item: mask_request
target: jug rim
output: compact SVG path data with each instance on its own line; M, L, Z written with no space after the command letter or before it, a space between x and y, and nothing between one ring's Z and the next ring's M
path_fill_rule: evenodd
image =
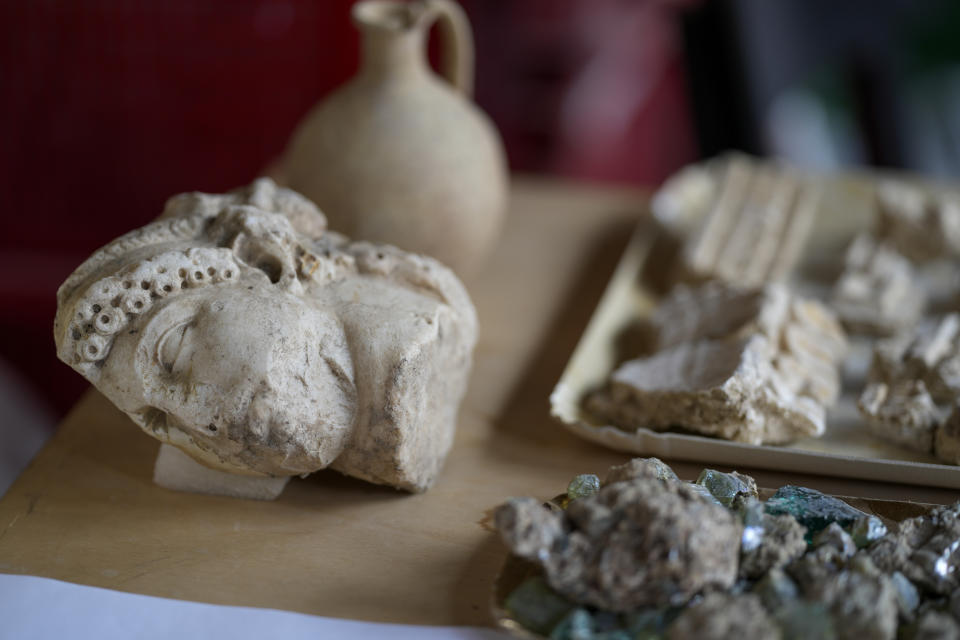
M402 0L362 0L351 6L351 16L353 21L357 26L395 32L404 32L416 28L427 11L427 2L406 2Z

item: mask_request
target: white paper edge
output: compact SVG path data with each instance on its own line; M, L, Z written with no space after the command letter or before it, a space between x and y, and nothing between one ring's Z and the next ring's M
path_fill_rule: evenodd
M114 640L168 640L172 638L229 638L233 640L316 640L332 638L348 638L355 640L502 640L509 637L493 629L474 627L428 626L374 623L323 617L271 609L215 605L127 593L35 576L0 574L0 639L5 640Z

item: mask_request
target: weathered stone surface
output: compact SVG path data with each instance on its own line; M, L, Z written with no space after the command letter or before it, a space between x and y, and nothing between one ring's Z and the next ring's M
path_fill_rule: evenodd
M928 610L921 615L916 622L908 627L903 634L904 640L960 640L960 623L947 613L934 610Z
M879 640L891 640L896 637L898 614L897 596L896 589L885 575L873 576L851 571L842 571L806 587L803 594L806 598L822 602L828 607L836 623L838 638L845 640L861 640L865 638L875 638Z
M934 447L934 439L940 420L940 413L922 380L903 380L889 384L885 382L870 382L865 388L858 401L858 408L867 421L870 430L879 437L904 447L923 452L931 452Z
M775 340L779 337L788 319L792 297L786 287L777 285L762 287L744 287L716 281L711 281L699 286L676 285L648 317L649 333L653 339L653 351L660 351L679 344L694 342L705 339L742 339L758 333Z
M934 594L949 595L960 587L960 502L951 506L937 507L928 514L901 522L898 531L889 533L868 549L869 554L878 567L887 572L899 571L921 589Z
M551 512L532 499L513 499L497 509L494 520L505 541L515 554L540 564L551 587L571 600L618 612L644 607L681 604L707 586L730 587L736 578L741 526L729 511L705 500L685 484L666 482L653 478L641 477L607 485L596 494L573 501L564 513Z
M825 430L825 410L815 399L794 394L776 372L769 358L770 347L766 337L757 335L742 341L705 341L679 345L650 357L627 362L614 372L608 388L589 397L586 406L591 412L625 429L647 428L660 431L679 426L703 434L754 444L787 442L802 436L818 436Z
M764 609L758 597L752 594L734 595L722 593L710 593L700 602L685 609L668 629L667 638L671 640L726 640L732 638L747 640L779 640L781 636L777 627Z
M761 289L747 289L720 283L709 283L696 289L679 288L655 311L649 325L659 351L649 356L628 361L613 372L608 386L588 396L585 408L600 418L625 429L649 428L657 431L677 427L708 435L755 444L779 443L824 433L825 405L834 402L839 392L838 362L846 350L845 335L829 310L815 302L795 298L781 285L769 285Z
M947 462L956 461L955 427L942 428L943 419L960 397L960 314L949 314L941 318L921 323L912 331L878 343L868 377L867 385L861 395L858 405L873 432L886 439L916 450L928 452L941 451L940 456Z
M951 464L960 464L960 404L954 404L953 408L946 420L937 427L934 438L934 452L938 459Z
M677 275L684 280L718 279L749 285L756 285L785 279L794 268L808 239L820 196L819 186L796 171L785 167L753 162L744 157L731 157L727 163L706 219L690 237L683 248Z
M773 612L787 605L799 597L799 588L795 581L781 569L775 567L766 573L754 584L752 592L759 597L763 605L768 611Z
M603 483L605 485L641 477L650 477L666 481L679 482L679 478L670 466L657 458L634 458L624 464L610 467Z
M696 288L677 285L650 316L646 332L652 337L654 351L661 351L677 345L705 340L744 340L758 334L767 337L771 360L778 374L794 393L810 396L827 405L834 403L839 392L838 364L847 351L847 341L842 329L831 311L819 303L794 296L785 286L773 284L760 288L750 288L718 282L709 282Z
M916 262L920 262L960 255L960 198L956 194L932 192L928 189L889 180L877 188L878 213L876 235L893 246L901 253Z
M858 548L865 548L888 533L888 529L877 516L867 515L860 518L849 527L850 534L854 542Z
M353 242L327 231L324 216L307 200L264 179L228 195L186 194L170 199L162 219L115 240L90 257L61 285L54 331L59 357L88 379L147 433L178 448L208 467L232 473L265 476L301 475L329 467L366 480L419 492L433 484L453 440L456 412L466 384L476 332L476 314L462 283L439 262L388 247Z
M814 586L823 582L842 571L846 567L847 563L840 551L830 545L815 548L808 551L786 567L786 571L791 578L795 580L805 594Z
M841 557L845 559L853 556L857 552L857 547L853 539L837 522L833 522L814 536L813 543L814 548L829 545L838 551Z
M787 514L774 516L767 514L762 514L762 534L758 545L750 549L745 549L741 556L740 571L741 576L754 579L758 578L768 571L786 566L801 556L807 550L807 543L805 538L806 530L793 516Z
M831 305L848 331L873 335L890 335L909 328L920 319L926 303L926 293L918 281L910 262L891 248L879 243L871 235L863 234L854 239L847 251L844 271L834 287Z

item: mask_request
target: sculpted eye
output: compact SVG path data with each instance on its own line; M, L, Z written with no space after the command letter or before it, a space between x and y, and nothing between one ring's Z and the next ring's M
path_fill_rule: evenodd
M163 332L157 344L156 351L158 359L161 364L167 372L172 372L179 356L184 346L187 341L187 337L191 330L191 323L181 323L170 328Z

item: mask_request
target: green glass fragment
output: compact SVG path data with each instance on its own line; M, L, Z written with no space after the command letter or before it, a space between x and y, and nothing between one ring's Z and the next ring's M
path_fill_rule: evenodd
M723 506L721 502L708 490L705 486L693 483L685 483L689 487L709 501L720 506Z
M547 635L574 606L571 602L551 589L542 577L535 577L527 580L510 593L505 602L505 607L516 620L525 627L542 635Z
M832 618L827 609L822 603L814 603L798 600L776 611L773 618L780 628L783 640L835 640L837 635Z
M600 481L597 475L590 474L583 474L575 476L569 484L567 490L567 496L569 500L572 500L589 496L598 492L600 487Z
M857 547L862 548L866 547L887 534L888 530L881 520L875 516L869 515L864 515L852 524L849 531Z
M619 615L605 611L597 611L592 614L584 608L576 608L569 612L551 631L549 635L550 640L635 640L636 636L624 629Z
M787 485L779 489L765 504L766 513L773 515L790 514L807 528L806 540L810 543L816 534L834 522L846 529L853 525L857 520L868 515L838 499L809 488Z
M549 636L550 640L593 640L594 637L592 616L585 608L575 608L556 624L550 632Z
M662 608L646 609L630 612L624 616L625 627L636 640L660 638L666 631L669 626L678 616L683 609L676 607Z
M739 495L755 495L755 490L745 481L737 475L725 473L711 469L704 469L697 478L696 484L706 487L711 494L724 506L729 508L733 505L735 498Z

